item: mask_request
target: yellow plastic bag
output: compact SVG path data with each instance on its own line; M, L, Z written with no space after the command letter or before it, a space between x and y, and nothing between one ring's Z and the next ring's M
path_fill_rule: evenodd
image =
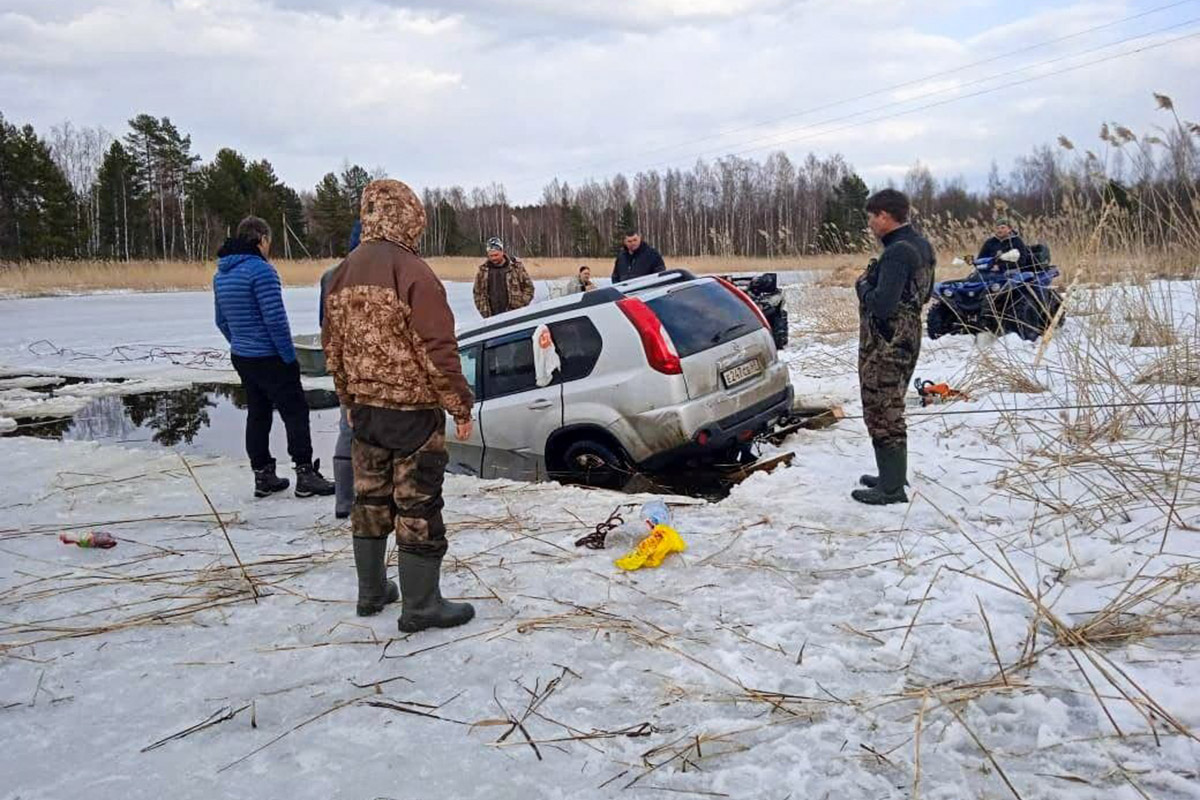
M686 544L674 529L665 525L658 525L629 553L614 562L622 570L633 571L645 566L650 567L658 567L669 553L686 551Z

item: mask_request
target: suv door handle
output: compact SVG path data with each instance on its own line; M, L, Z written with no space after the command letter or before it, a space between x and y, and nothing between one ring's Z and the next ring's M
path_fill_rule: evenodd
M527 408L531 410L545 410L551 408L555 403L545 399L539 399L529 404Z

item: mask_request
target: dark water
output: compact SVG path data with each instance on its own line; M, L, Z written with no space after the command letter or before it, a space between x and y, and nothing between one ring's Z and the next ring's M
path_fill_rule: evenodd
M96 398L69 419L18 419L19 429L3 435L77 441L92 441L125 446L175 450L192 455L244 458L245 393L241 385L199 384L185 389ZM715 501L729 495L728 471L698 464L634 477L626 491L693 496ZM309 406L314 455L330 466L339 425L338 401L335 392L324 390L305 391ZM280 463L287 463L286 436L282 421L275 416L271 433L271 452ZM83 379L68 379L69 384L81 383ZM45 394L52 395L54 390L48 387Z
M98 397L70 418L49 420L18 419L19 429L9 434L61 440L92 441L132 446L175 449L196 455L244 457L245 395L242 386L219 384L198 384L186 389L121 396ZM309 404L315 454L328 463L337 434L339 405L333 391L312 390L304 392ZM286 462L286 438L282 421L276 417L271 432L272 452L279 461Z

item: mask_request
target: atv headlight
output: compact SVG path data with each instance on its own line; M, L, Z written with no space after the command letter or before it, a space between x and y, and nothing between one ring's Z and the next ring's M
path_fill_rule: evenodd
M999 293L1002 288L1001 284L997 283L993 283L988 287L990 292L995 293Z
M968 296L972 298L976 296L977 292L975 291L968 291Z
M944 297L952 298L954 293L951 289L944 289L942 293Z

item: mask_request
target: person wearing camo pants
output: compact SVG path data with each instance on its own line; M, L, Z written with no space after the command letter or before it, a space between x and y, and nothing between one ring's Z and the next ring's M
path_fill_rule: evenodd
M335 491L335 519L347 519L350 515L355 494L351 449L353 434L348 417L348 408L342 404L339 408L339 431L333 456ZM324 306L329 284L336 271L344 262L339 262L324 273L319 281L319 306L318 315L320 327L324 327ZM361 222L357 219L353 226L349 243L348 251L352 252L361 241Z
M461 370L453 317L443 285L416 249L426 223L425 211L415 193L403 182L388 179L372 181L363 192L361 205L362 241L331 276L327 289L322 339L328 368L354 434L351 448L355 493L351 522L359 582L358 614L373 615L397 599L397 589L387 580L386 555L388 537L395 534L403 611L397 625L404 632L461 625L474 618L472 605L445 601L440 592L441 562L447 551L441 489L448 460L445 442L446 414L453 416L460 441L471 436L474 399Z
M884 189L868 198L866 208L870 230L880 239L885 249L877 259L873 259L856 283L860 314L859 373L864 420L872 441L878 472L859 478L865 488L852 491L852 498L865 504L878 505L909 502L905 490L907 479L907 432L904 416L906 391L919 355L922 336L922 310L932 291L936 258L932 245L908 223L910 208L908 197L895 189Z

